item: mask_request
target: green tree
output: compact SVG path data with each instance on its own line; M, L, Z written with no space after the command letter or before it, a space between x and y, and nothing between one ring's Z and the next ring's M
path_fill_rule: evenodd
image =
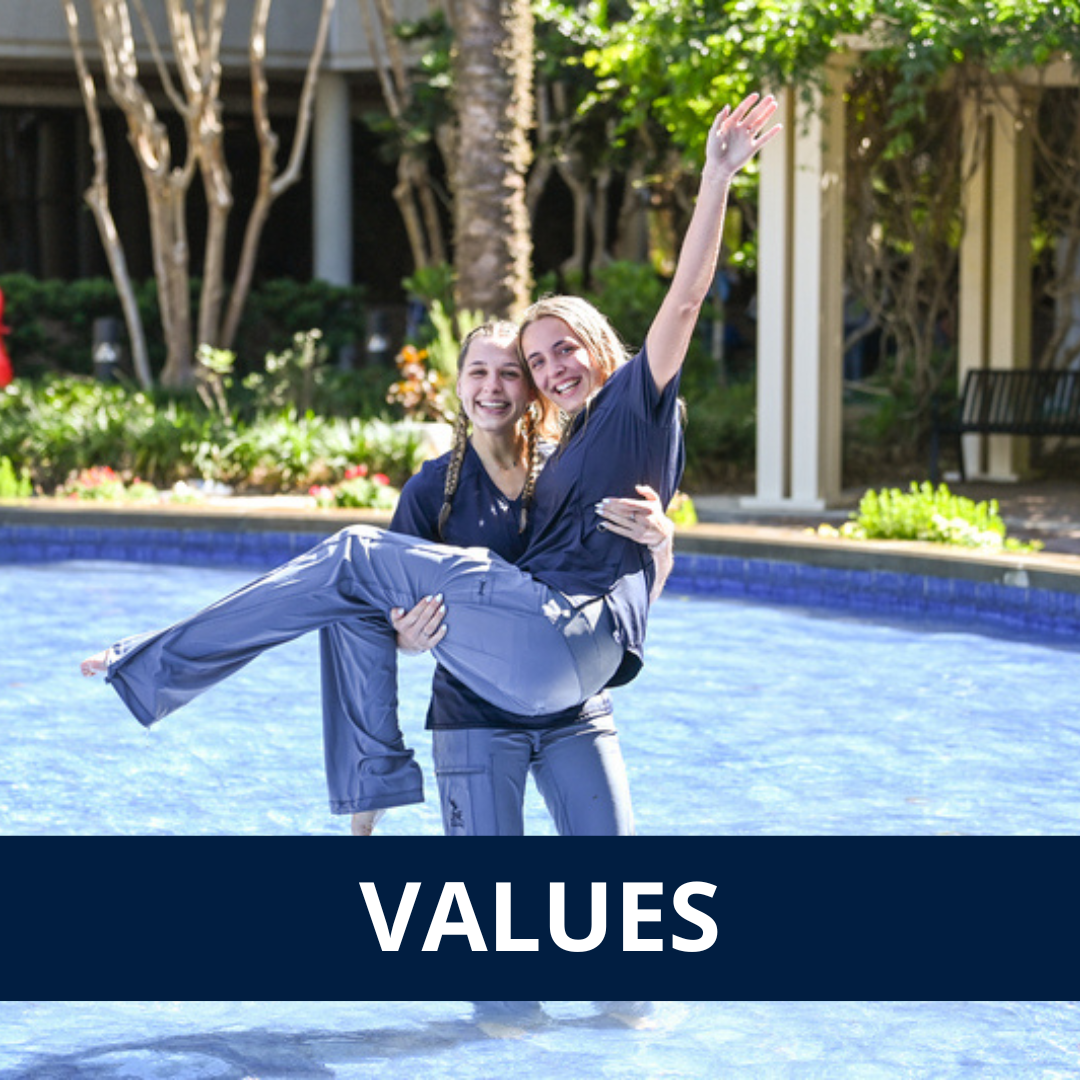
M1035 138L1042 182L1037 198L1037 245L1067 248L1071 255L1042 261L1046 295L1080 294L1075 281L1080 258L1080 195L1075 179L1080 153L1080 118L1074 86L1039 118L1031 103L1041 72L1053 64L1075 65L1080 55L1080 2L1076 0L897 0L886 6L864 0L841 0L825 5L809 0L627 0L605 34L582 57L595 75L595 88L583 108L619 109L619 132L629 136L657 122L691 162L699 160L707 119L720 105L754 89L788 87L808 98L820 85L829 59L843 54L850 64L847 88L847 279L885 336L893 389L904 386L917 414L925 416L930 398L951 369L952 355L942 352L936 329L955 320L958 245L962 232L961 109L965 101L1007 100L1002 88L1025 88L1015 122L1039 125ZM1065 363L1070 353L1060 347L1046 362Z

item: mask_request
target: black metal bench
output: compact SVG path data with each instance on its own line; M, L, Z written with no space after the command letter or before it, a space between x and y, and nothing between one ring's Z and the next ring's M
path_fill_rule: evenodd
M931 434L930 476L934 484L938 482L941 435L955 435L961 481L966 479L961 442L963 434L1000 434L1036 437L1057 436L1080 436L1080 372L1063 370L1009 370L978 369L967 372L961 395L954 409L942 416L935 411Z

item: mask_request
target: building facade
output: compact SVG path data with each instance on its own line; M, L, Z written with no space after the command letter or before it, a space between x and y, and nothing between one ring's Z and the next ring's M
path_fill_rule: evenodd
M308 158L299 182L274 204L260 246L258 277L321 278L335 284L362 284L374 302L392 302L400 296L400 280L412 270L408 246L392 195L394 171L370 122L385 109L357 2L337 3L319 78ZM89 132L62 4L0 0L0 274L22 271L39 278L68 280L109 275L96 225L83 199L93 168ZM253 125L248 44L252 0L240 0L229 5L223 50L223 111L228 159L236 198L228 239L228 265L235 266L245 222L244 210L258 178L258 143ZM303 77L316 36L320 5L312 0L277 0L271 10L266 51L272 125L282 141L278 159L285 161L294 131ZM111 202L133 277L153 276L145 193L137 163L127 143L126 121L99 79L98 94L108 148ZM183 153L182 133L158 80L145 38L138 32L140 74L163 118L169 121L176 158ZM199 265L206 214L196 183L192 185L189 234L193 266ZM79 3L81 37L92 66L98 53L87 3ZM167 29L160 25L159 40L168 41ZM408 1L397 6L407 15Z

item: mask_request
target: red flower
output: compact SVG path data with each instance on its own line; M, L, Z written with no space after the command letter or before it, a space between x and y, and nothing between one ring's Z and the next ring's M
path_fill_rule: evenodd
M388 486L390 483L389 477L385 474L381 473L376 473L372 478L375 483L381 486Z
M368 466L362 463L348 468L345 473L345 479L348 480L365 477L368 473Z

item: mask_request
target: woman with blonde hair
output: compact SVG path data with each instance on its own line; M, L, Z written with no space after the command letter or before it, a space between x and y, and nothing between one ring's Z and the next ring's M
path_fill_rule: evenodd
M598 311L535 308L526 314L518 347L540 393L568 417L568 431L536 481L531 510L533 525L526 550L516 566L484 550L453 548L362 526L346 528L290 562L173 627L126 639L83 662L84 674L103 673L139 721L149 726L232 673L266 649L316 629L354 618L363 630L356 638L360 722L365 731L396 729L396 649L390 610L412 608L421 597L441 595L451 616L434 656L457 678L491 704L514 713L537 716L575 707L606 687L626 683L640 671L655 563L650 553L627 536L636 512L605 521L597 511L611 494L629 496L641 482L652 486L665 507L676 491L684 456L677 395L678 379L695 324L714 277L729 187L735 174L781 129L769 126L776 100L750 95L734 109L724 107L709 130L700 190L672 282L640 353L624 362L590 350L590 335L605 336ZM388 763L390 774L415 764L404 755Z

